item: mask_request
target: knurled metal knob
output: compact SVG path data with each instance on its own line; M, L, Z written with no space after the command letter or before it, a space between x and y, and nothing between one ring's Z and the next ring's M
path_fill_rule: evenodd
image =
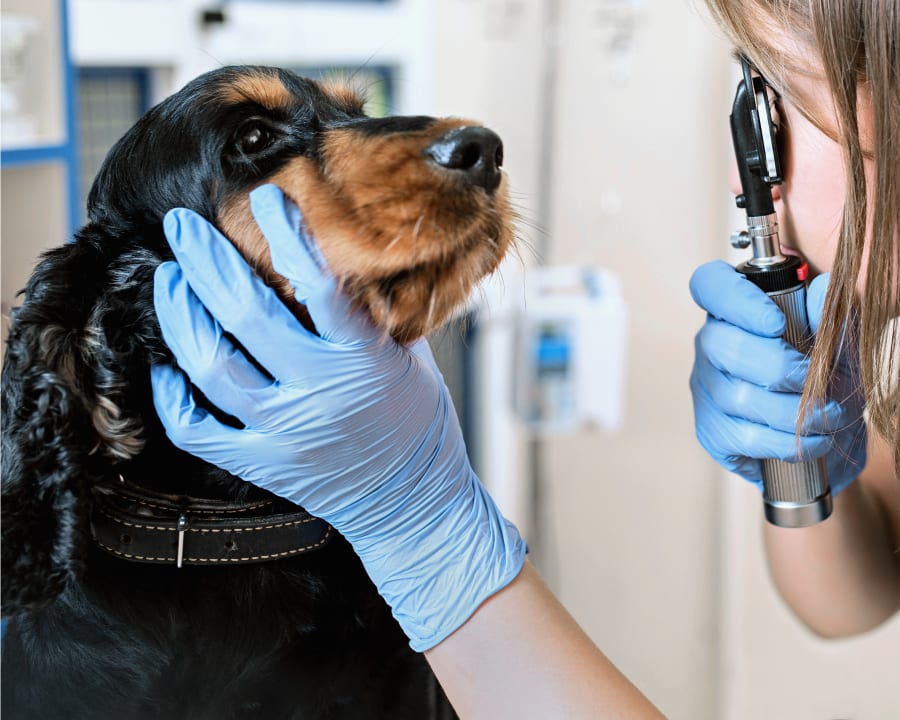
M737 249L746 249L751 243L750 236L747 230L743 230L739 231L735 231L731 236L730 241L732 246Z

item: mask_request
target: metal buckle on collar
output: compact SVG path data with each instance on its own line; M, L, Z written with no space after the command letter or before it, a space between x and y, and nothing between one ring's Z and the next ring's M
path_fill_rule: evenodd
M182 567L184 543L184 536L185 532L190 526L191 517L185 513L180 513L177 522L176 528L178 535L177 556L176 561L177 569Z
M326 522L314 517L301 508L275 498L246 501L230 501L160 493L131 484L121 478L116 484L98 484L91 488L94 502L91 511L91 535L97 546L109 554L128 561L165 564L175 563L178 569L194 565L217 566L270 562L313 551L326 545L335 534ZM192 532L190 554L185 554L185 533ZM238 540L245 541L241 552L236 552Z

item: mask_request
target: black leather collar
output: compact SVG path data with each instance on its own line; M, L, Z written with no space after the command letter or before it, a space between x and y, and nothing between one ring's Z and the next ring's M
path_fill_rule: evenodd
M156 493L120 479L115 485L101 485L93 488L94 500L91 516L91 530L94 541L100 548L118 557L137 562L183 565L223 565L265 562L294 556L323 547L334 534L333 527L295 506L289 505L291 512L281 512L275 499L248 503L230 502Z

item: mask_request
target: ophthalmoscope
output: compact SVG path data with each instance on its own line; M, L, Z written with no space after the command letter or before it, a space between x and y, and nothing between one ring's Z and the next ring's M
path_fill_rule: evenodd
M772 186L782 182L776 123L773 119L769 86L759 74L754 74L747 59L741 58L743 78L738 85L730 117L732 136L743 193L735 199L737 206L746 211L748 228L732 235L732 245L737 248L752 247L752 258L735 268L768 294L784 313L786 320L785 340L804 353L809 353L813 339L806 313L806 285L808 266L801 258L782 255L778 231L778 224L772 197ZM826 519L832 512L832 498L823 459L794 463L764 458L762 465L764 509L766 519L772 524L783 527L805 527Z

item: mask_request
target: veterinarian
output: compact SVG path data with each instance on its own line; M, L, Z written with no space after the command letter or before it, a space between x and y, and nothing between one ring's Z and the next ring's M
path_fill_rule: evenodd
M534 718L661 717L658 711L604 656L549 591L528 561L520 534L502 515L471 469L450 397L424 340L405 348L383 338L364 318L352 313L309 237L303 234L300 214L274 187L264 185L251 195L252 211L270 243L274 268L291 281L321 335L306 333L215 229L190 212L175 210L167 216L166 233L179 261L158 268L155 303L165 337L185 372L215 404L243 421L243 430L225 426L195 404L184 374L170 366L155 366L152 375L157 411L176 445L322 515L348 538L415 648L424 651L460 716ZM767 530L771 562L782 591L797 613L822 634L848 634L875 626L900 606L900 566L894 548L900 545L898 343L900 226L900 76L900 15L895 0L809 0L790 4L760 0L708 0L729 36L782 95L787 177L778 197L787 246L805 254L820 277L809 290L809 315L820 336L811 363L798 358L778 338L783 322L776 307L723 263L700 267L691 282L692 293L710 317L698 336L693 388L700 441L720 463L757 482L754 458L765 456L773 443L789 442L827 458L836 499L833 517L817 526L795 531ZM800 440L793 436L806 374L813 398L828 397L823 409L808 404ZM267 369L274 382L231 345L226 329Z
M707 0L735 42L782 97L775 105L786 136L783 146L784 181L774 192L783 252L805 256L815 277L808 291L807 310L818 341L810 361L782 340L784 316L769 298L723 261L699 267L689 283L694 299L709 315L696 338L696 357L691 379L697 437L717 463L762 488L759 458L797 459L824 456L834 502L832 517L807 528L783 528L764 522L766 556L773 580L789 607L813 632L826 637L850 636L878 626L900 608L900 194L900 5L894 0L806 0L788 3L769 0ZM794 428L802 414L807 434L797 441ZM735 171L731 187L737 196L742 190ZM804 378L811 405L803 407Z

